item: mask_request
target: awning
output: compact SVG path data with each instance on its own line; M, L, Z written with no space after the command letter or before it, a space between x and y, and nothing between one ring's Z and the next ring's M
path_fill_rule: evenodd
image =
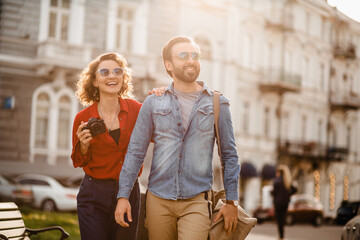
M241 165L241 169L240 174L241 178L246 178L257 177L258 175L257 171L253 164L248 162L243 162Z
M274 178L275 178L276 174L276 167L272 165L268 164L265 164L262 169L261 174L262 179L265 180L270 180Z

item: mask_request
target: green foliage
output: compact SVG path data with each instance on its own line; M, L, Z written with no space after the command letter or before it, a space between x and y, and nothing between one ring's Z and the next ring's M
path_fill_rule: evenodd
M36 229L53 226L60 226L71 235L68 239L75 240L80 239L80 233L78 223L77 213L71 212L44 212L40 210L36 210L28 207L20 207L21 212L26 226L28 228ZM59 231L49 231L40 233L31 237L31 240L53 240L60 239L61 235Z

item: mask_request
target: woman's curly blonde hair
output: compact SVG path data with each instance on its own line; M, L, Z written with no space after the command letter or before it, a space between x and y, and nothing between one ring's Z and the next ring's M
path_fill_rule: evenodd
M132 78L131 75L131 71L124 57L119 54L115 53L106 53L97 57L92 61L89 64L82 72L79 79L76 84L76 90L75 94L83 106L87 106L99 101L100 99L100 95L98 89L94 87L93 83L96 77L96 72L99 65L102 61L107 60L112 60L118 63L124 70L122 86L118 94L122 98L131 98L134 96L132 95L133 87L131 82Z
M291 186L292 181L292 177L288 166L283 164L280 164L277 168L277 170L280 174L283 179L284 184L286 189L288 189L289 190Z

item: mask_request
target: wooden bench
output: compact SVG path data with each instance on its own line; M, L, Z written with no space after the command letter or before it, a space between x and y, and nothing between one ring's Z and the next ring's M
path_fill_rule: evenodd
M38 233L48 231L57 230L61 232L61 240L69 237L69 235L63 228L59 226L55 226L39 229L32 229L26 228L23 220L22 215L18 208L16 204L12 202L0 202L0 240L11 240L30 239L30 235L35 235Z

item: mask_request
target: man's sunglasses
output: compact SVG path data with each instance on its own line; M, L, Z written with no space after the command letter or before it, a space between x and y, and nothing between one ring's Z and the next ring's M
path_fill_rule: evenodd
M191 58L195 61L196 61L200 59L200 54L196 52L188 53L190 52L181 52L176 56L181 60L188 60L191 55Z
M124 69L120 67L118 68L114 68L112 72L114 76L119 77L121 77L124 73ZM110 74L110 69L104 68L98 70L99 74L104 77L108 77Z

